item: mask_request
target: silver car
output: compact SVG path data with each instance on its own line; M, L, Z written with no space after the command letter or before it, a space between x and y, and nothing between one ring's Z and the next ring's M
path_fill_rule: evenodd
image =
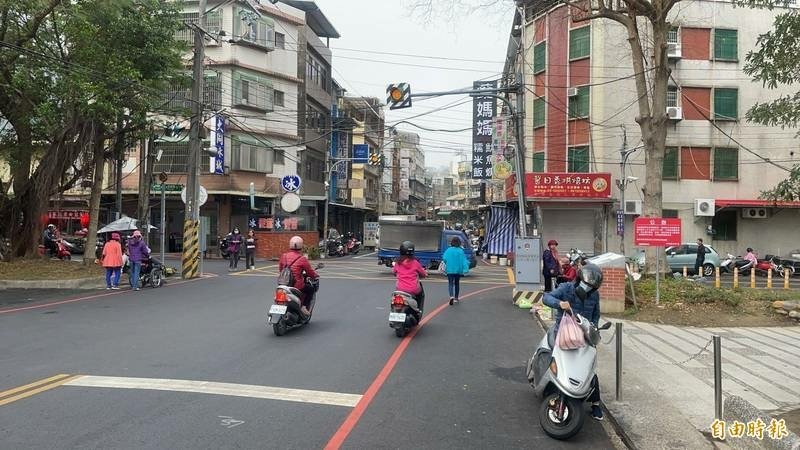
M689 274L694 274L694 268L697 255L698 243L685 243L678 246L668 247L665 249L666 259L671 271L674 272L682 272L685 266ZM709 245L705 245L705 259L702 268L702 276L713 276L716 268L720 266L720 259L719 255L713 247ZM642 249L637 256L637 262L641 270L644 269L645 261L645 254Z

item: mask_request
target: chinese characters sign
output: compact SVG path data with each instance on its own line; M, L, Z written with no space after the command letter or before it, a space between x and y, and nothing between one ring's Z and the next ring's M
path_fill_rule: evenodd
M73 220L78 220L84 215L88 215L90 211L84 210L49 210L47 215L49 219Z
M681 244L681 220L676 218L639 217L634 222L634 241L636 246L646 246L667 247Z
M514 158L515 148L511 146L512 142L511 137L511 118L507 116L496 116L494 122L493 140L492 169L494 180L506 180L514 171L513 156Z
M714 439L721 440L725 440L727 436L735 438L743 438L745 436L762 440L767 437L772 440L781 440L789 436L789 432L784 419L777 420L772 418L768 426L760 417L754 420L748 421L746 424L735 420L728 427L725 421L717 419L711 424L711 432Z
M299 221L297 217L264 217L250 216L248 227L255 230L278 231L293 231L298 230L298 225Z
M496 110L496 98L489 96L475 96L473 99L472 145L473 143L472 160L472 179L491 179L493 175L492 164L492 152L493 130L494 121ZM473 83L473 89L495 89L498 81L479 81Z
M224 174L224 146L225 124L224 117L220 115L217 115L215 120L214 139L214 146L216 150L216 156L213 157L213 166L212 171L216 174Z
M611 197L611 173L525 173L525 198L539 198L606 199ZM506 199L517 199L516 184L516 174L506 178Z

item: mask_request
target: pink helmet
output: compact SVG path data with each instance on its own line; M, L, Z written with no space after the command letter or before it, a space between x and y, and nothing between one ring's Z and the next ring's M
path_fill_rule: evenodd
M289 248L293 250L300 250L303 248L304 242L301 236L294 236L290 239L289 244Z
M133 233L133 237L136 237L140 238L142 237L142 233L138 230L135 230Z

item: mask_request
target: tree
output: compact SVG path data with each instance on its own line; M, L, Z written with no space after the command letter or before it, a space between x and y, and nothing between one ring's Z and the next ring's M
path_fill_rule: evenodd
M662 184L662 170L665 153L668 121L666 113L666 100L671 69L668 64L667 37L672 26L668 19L670 13L679 0L564 0L565 4L570 8L573 21L609 20L618 24L626 29L637 96L638 114L636 120L641 132L645 156L646 176L643 190L643 216L661 216L663 195ZM429 13L437 10L441 3L433 0L419 0L412 3L412 9L418 13ZM656 257L662 257L662 267L666 267L663 253L647 248L647 272L654 272ZM503 0L492 0L478 5L495 7L499 4L511 3ZM467 0L451 0L448 5L454 10ZM532 2L523 0L522 4L527 5Z
M800 82L800 73L797 69L800 64L800 16L796 9L788 9L775 17L773 30L759 36L756 43L757 48L747 53L744 72L771 89L786 86ZM749 121L764 125L797 128L800 123L800 91L766 102L758 102L749 109L746 116ZM761 196L765 199L791 201L800 200L800 164L790 168L788 177L779 183L772 189L762 192ZM770 9L787 4L783 1L767 0L751 0L739 2L747 7Z
M98 179L96 145L122 135L139 132L147 126L147 113L157 109L168 80L182 69L181 57L184 47L175 40L175 31L181 26L178 3L158 0L90 0L78 2L59 0L0 0L0 86L0 118L6 118L11 127L0 135L0 148L11 169L13 191L0 188L0 236L13 236L13 255L20 256L33 253L41 225L40 219L51 197L72 187L84 175L90 172ZM97 214L90 218L96 226Z

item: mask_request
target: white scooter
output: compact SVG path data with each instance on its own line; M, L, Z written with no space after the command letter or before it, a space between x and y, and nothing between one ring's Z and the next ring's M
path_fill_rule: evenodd
M600 330L608 330L612 323L606 322L600 329L579 314L574 314L575 321L583 329L586 345L576 350L563 350L556 345L556 336L552 329L545 334L537 350L529 362L527 370L528 378L537 395L542 398L539 411L539 419L541 427L548 436L561 440L569 439L581 430L586 416L586 409L584 403L594 391L593 380L596 374L596 347L600 342Z

